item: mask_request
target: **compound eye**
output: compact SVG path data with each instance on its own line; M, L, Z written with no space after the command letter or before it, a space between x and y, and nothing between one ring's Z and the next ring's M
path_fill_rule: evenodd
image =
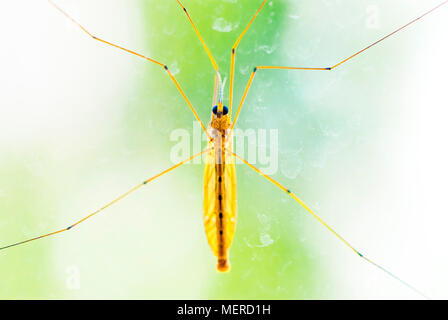
M223 107L223 115L227 115L229 111L228 107L224 106ZM212 110L213 114L217 115L218 106L214 106Z

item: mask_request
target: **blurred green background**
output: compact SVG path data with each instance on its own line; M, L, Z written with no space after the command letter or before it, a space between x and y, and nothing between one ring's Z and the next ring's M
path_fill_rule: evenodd
M359 250L434 297L445 297L444 288L448 284L446 252L444 182L448 175L444 148L446 104L442 75L447 73L445 34L448 11L445 7L402 33L332 72L284 71L259 71L238 124L241 129L279 129L279 171L273 176L294 191ZM69 233L0 252L0 299L305 299L419 298L407 289L358 258L286 195L242 164L237 167L239 219L230 255L232 270L227 274L216 273L216 260L208 247L202 223L202 165L186 165L149 185ZM2 2L2 84L0 154L0 246L67 227L145 179L170 166L171 133L178 128L193 130L193 115L162 68L92 40L45 1ZM238 103L253 66L261 65L329 67L424 12L439 1L310 1L279 0L269 1L238 48L234 104ZM95 35L168 64L204 122L209 120L215 72L177 1L136 0L62 1L56 2ZM262 1L257 0L183 1L216 59L224 76L229 76L230 48Z

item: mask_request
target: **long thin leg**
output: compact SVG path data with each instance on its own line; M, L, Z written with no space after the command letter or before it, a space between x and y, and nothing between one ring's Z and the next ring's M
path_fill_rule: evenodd
M239 115L246 98L249 90L252 84L255 77L257 71L261 69L293 69L300 70L317 71L315 70L322 71L327 71L331 69L327 68L320 68L302 67L298 68L284 67L261 66L260 66L259 67L255 67L252 72L249 79L244 91L242 98L240 102L236 113L235 116L231 125L232 130L235 126Z
M231 130L233 130L236 123L241 110L243 104L247 96L249 90L251 86L254 79L255 75L257 71L257 68L254 68L253 72L252 72L248 82L245 88L241 101L239 105L233 121L231 125Z
M445 1L428 11L418 17L410 22L383 37L379 40L373 43L361 50L331 67L299 67L277 66L261 66L255 67L251 75L247 84L236 114L232 124L232 128L234 127L242 106L244 102L247 95L249 89L254 79L256 71L262 69L271 69L294 70L322 71L329 71L334 69L353 58L379 43L412 24L444 5L448 3L448 0Z
M446 0L429 10L419 16L413 20L397 29L378 40L359 51L353 54L347 58L332 66L333 67L321 68L307 68L295 67L273 66L261 66L257 68L262 69L279 69L302 70L332 70L336 68L346 62L352 59L360 54L376 45L416 22L431 13L448 3L448 0Z
M51 5L52 5L64 15L79 27L88 35L95 40L122 50L147 60L156 64L164 68L168 75L171 79L187 103L189 107L193 113L195 118L200 124L205 133L208 135L206 128L200 119L195 109L187 97L177 81L173 75L170 71L167 65L138 53L115 44L109 42L93 35L79 23L67 13L58 6L51 0L48 0Z
M397 29L373 43L363 49L359 51L347 58L336 64L330 68L331 70L337 67L355 57L360 54L379 43L412 24L416 22L422 18L436 10L447 3L448 3L448 0L446 0L441 3L430 10L424 13L418 17L401 27Z
M147 184L168 173L199 156L210 150L206 149L199 153L194 155L186 160L182 161L175 165L144 181L104 206L85 217L79 220L68 227L61 229L57 231L46 234L33 238L16 243L5 246L0 248L2 250L9 248L27 243L32 241L44 238L51 236L70 230L75 227L81 223L94 216L123 199Z
M176 0L178 3L183 9L193 28L199 39L203 45L206 52L216 72L217 71L218 73L219 69L218 66L209 49L202 37L193 21L190 16L187 10L179 0Z
M236 51L239 44L245 34L267 1L268 0L264 0L263 2L255 14L234 44L231 51L231 66L230 70L229 97L229 116L231 117L232 108L233 100L233 91L234 75L235 63Z
M357 250L346 240L325 222L306 204L289 189L285 187L277 181L272 178L264 173L256 167L244 159L233 152L231 152L235 157L243 162L262 176L268 180L287 194L291 197L297 202L309 213L348 247L360 257L374 266L386 273L390 276L397 280L415 292L427 299L429 298L420 291L406 282L401 279L389 271L368 258L366 257Z

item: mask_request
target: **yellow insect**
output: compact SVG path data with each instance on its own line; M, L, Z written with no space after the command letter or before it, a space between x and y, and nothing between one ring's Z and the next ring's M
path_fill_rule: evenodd
M204 176L204 198L203 202L204 208L204 222L206 234L209 244L214 254L218 260L218 270L224 272L229 270L228 251L232 241L235 230L236 216L236 182L234 158L232 153L231 122L228 108L223 105L223 86L218 72L217 76L220 90L218 104L212 109L212 118L208 128L208 133L210 136L210 140L208 148Z
M208 147L204 150L146 180L104 206L85 217L65 228L30 239L9 245L0 248L2 250L68 231L163 175L206 153L206 162L204 176L203 216L206 236L211 249L217 260L217 269L221 272L230 271L229 251L235 231L237 215L235 159L238 159L282 190L303 207L326 228L361 258L385 272L419 294L423 294L419 291L362 254L325 222L306 204L295 194L290 190L235 153L232 146L232 133L245 100L256 74L259 70L276 69L330 71L335 69L360 54L429 14L447 3L447 0L368 46L330 67L299 67L277 66L258 66L253 69L233 119L232 118L234 76L237 47L268 0L262 1L259 7L231 49L231 56L229 88L229 106L223 106L225 83L221 78L219 67L188 12L180 1L176 0L186 15L203 46L216 72L211 118L208 128L202 123L196 111L168 66L163 63L100 38L91 33L53 2L49 0L52 5L93 39L126 52L147 60L157 65L165 71L174 84L208 137Z

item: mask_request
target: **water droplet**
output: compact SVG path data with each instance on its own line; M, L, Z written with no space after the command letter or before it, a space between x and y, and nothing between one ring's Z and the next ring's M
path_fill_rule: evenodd
M231 22L228 21L223 18L217 18L214 22L212 28L217 31L220 32L231 32L235 26L233 26Z
M261 234L260 236L260 240L261 244L256 247L266 247L274 243L274 241L270 236L269 234Z
M177 60L173 62L169 67L170 72L174 75L178 75L176 74L180 73L180 68L179 68Z

